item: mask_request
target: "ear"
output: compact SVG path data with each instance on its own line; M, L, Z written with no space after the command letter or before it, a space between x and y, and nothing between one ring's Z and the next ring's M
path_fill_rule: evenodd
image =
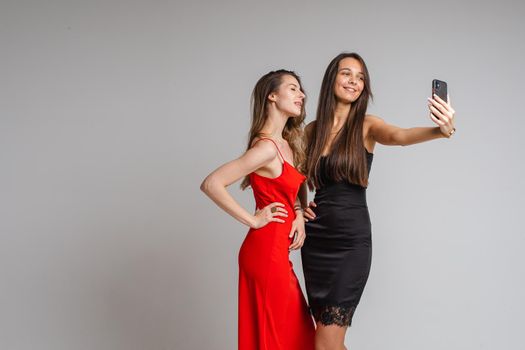
M277 98L277 97L276 93L273 92L268 95L268 100L271 102L276 102Z

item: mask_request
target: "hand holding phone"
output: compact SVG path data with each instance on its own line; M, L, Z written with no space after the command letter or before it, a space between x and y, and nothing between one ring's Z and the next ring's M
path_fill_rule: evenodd
M450 137L456 130L453 121L455 112L448 101L447 83L437 79L432 80L432 96L429 100L429 108L431 112L431 119L440 127L441 131L446 137Z
M447 99L448 94L447 83L443 81L436 79L435 78L432 82L432 98L436 95L446 102L448 102L448 97ZM433 113L434 116L439 119L439 118L440 117Z

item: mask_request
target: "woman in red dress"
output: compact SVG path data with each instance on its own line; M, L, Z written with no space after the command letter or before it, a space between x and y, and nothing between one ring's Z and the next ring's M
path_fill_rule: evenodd
M247 150L242 156L223 165L214 171L203 181L201 188L217 205L240 222L250 227L239 253L239 299L238 344L240 350L314 350L314 325L289 258L289 251L300 248L305 240L304 221L297 193L305 178L298 170L304 166L305 159L304 148L301 142L301 129L304 119L304 95L298 75L290 71L278 70L266 74L257 83L252 94L252 122ZM256 204L255 214L251 214L235 201L225 188L244 177L241 188L252 187Z

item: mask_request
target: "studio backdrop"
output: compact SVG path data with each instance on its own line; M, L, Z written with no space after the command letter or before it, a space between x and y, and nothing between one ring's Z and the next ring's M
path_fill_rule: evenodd
M352 349L442 350L521 349L523 345L525 270L523 217L525 125L523 109L525 6L522 1L271 1L181 1L141 0L69 1L1 0L0 13L0 350L231 350L237 345L237 253L248 228L226 215L198 190L203 178L221 164L243 154L250 122L249 98L257 79L269 71L285 67L301 75L307 95L307 123L314 119L322 76L330 60L344 50L361 54L369 67L374 97L368 112L401 127L432 126L426 104L432 78L447 80L458 132L453 137L407 147L376 147L367 195L372 222L373 258L371 275L345 343ZM229 190L249 211L254 209L253 193L234 184ZM296 272L303 284L299 252L290 253Z

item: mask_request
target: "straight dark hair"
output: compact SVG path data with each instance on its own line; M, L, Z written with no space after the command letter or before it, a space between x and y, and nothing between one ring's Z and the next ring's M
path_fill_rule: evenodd
M308 184L310 189L319 188L323 185L319 172L320 159L323 151L328 142L334 122L334 116L337 103L334 86L339 69L340 61L346 58L353 58L360 62L364 75L364 88L357 100L352 103L346 123L332 142L331 148L326 160L327 176L335 181L345 181L367 187L368 183L368 169L363 137L363 126L369 100L373 97L371 90L369 73L363 58L356 53L341 53L332 60L325 71L320 92L315 124L308 136L306 171L308 176Z

